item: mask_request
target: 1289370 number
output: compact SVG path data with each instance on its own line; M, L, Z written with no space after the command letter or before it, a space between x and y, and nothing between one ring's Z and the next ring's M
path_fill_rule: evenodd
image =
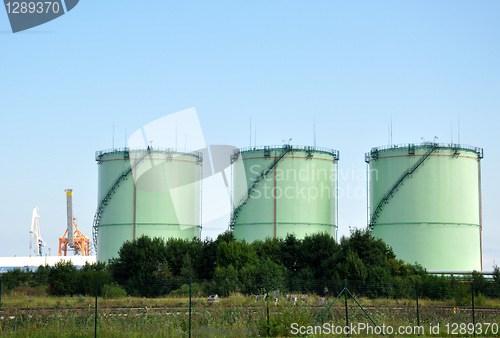
M490 334L497 335L499 331L499 325L496 323L476 323L475 325L472 323L465 324L467 323L447 323L445 325L448 335L463 335L468 334L470 335L474 333L478 335L485 334L485 335Z
M34 2L36 1L24 1L20 2L14 1L16 2L9 2L5 3L8 14L32 14L36 13L39 14L46 13L44 14L51 13L59 13L61 9L59 2L54 2L46 1L44 2L40 1Z

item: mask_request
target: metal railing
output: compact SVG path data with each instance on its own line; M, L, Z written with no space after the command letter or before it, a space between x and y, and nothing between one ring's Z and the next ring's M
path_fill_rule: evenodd
M168 154L183 155L191 155L196 156L199 160L203 160L203 154L198 151L188 151L186 152L174 149L175 148L148 148L150 149L144 148L136 148L122 147L120 148L115 148L97 151L95 153L95 160L100 161L103 155L119 153L127 153L134 152L138 153L145 152L156 152Z
M288 145L291 148L291 151L308 151L333 155L335 160L339 160L339 151L331 148L313 146L297 145ZM279 151L287 145L271 145L269 146L264 146L246 147L238 149L233 152L233 155L241 153L253 152L254 151Z
M478 159L483 159L483 149L481 148L468 145L453 143L442 143L426 142L422 142L424 143L416 144L412 143L381 146L372 148L370 152L365 153L365 161L368 162L373 159L377 159L378 153L388 151L402 149L412 150L429 148L437 144L437 149L449 149L457 151L463 150L464 151L470 151L475 153L478 155Z

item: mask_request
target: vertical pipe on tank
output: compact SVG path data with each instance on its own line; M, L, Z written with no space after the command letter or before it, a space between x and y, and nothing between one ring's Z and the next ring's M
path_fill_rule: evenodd
M133 212L132 227L133 233L132 240L135 241L136 225L136 167L134 163L133 176Z
M335 187L334 191L335 195L335 240L338 241L338 235L337 237L339 224L338 219L338 212L339 208L338 207L339 203L338 198L338 183L339 177L338 170L337 161L334 157L334 161L335 179Z
M272 193L273 197L273 238L276 238L276 171L277 163L273 169L273 189ZM273 160L277 159L275 155Z
M203 217L202 219L203 213L202 211L203 207L203 198L202 200L203 192L202 194L203 188L203 167L200 171L199 180L200 184L199 195L200 206L199 209L200 229L198 235L198 236L201 240L201 236L203 225ZM209 161L212 162L211 164L213 165L213 159L210 155ZM225 175L223 171L222 174L225 178ZM201 162L199 166L202 166ZM212 169L212 174L213 172L213 167Z
M479 216L480 236L480 252L481 272L483 269L482 246L482 202L481 181L481 164L479 156L478 157L478 179L479 199Z
M369 196L370 198L369 181L369 162L366 162L366 189L367 199L366 197L367 205L367 226L369 226L370 220L370 203Z
M233 169L235 161L236 163L236 158L233 163L233 160L231 160L230 171L231 169L231 180L229 184L230 184L230 211L231 209L230 217L230 221L232 217L234 212L234 205L235 207L234 200L234 193L235 195L234 188L235 184L234 183L234 176ZM231 230L230 222L228 222L228 230Z

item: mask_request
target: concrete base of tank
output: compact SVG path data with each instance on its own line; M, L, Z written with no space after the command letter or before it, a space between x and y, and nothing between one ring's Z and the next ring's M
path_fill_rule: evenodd
M428 270L433 271L481 271L481 257L480 228L476 225L430 223L420 223L416 224L379 224L375 225L372 232L374 237L383 239L385 243L392 247L397 258L411 264L416 262Z

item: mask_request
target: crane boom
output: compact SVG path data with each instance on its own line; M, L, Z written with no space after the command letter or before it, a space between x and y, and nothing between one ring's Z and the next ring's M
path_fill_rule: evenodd
M42 249L45 245L45 243L42 238L41 235L39 220L40 216L39 215L39 210L37 206L35 206L32 213L32 217L31 228L30 233L33 235L35 244L35 255L38 256L42 256Z
M67 222L68 240L68 244L70 247L74 246L74 242L73 233L74 232L73 227L73 215L72 194L72 189L66 189L67 201Z
M63 255L66 256L68 250L73 251L76 255L89 256L92 249L89 239L81 233L77 226L76 220L73 216L72 189L66 189L67 221L67 228L63 236L64 237L59 238L59 248L58 255L61 256Z

